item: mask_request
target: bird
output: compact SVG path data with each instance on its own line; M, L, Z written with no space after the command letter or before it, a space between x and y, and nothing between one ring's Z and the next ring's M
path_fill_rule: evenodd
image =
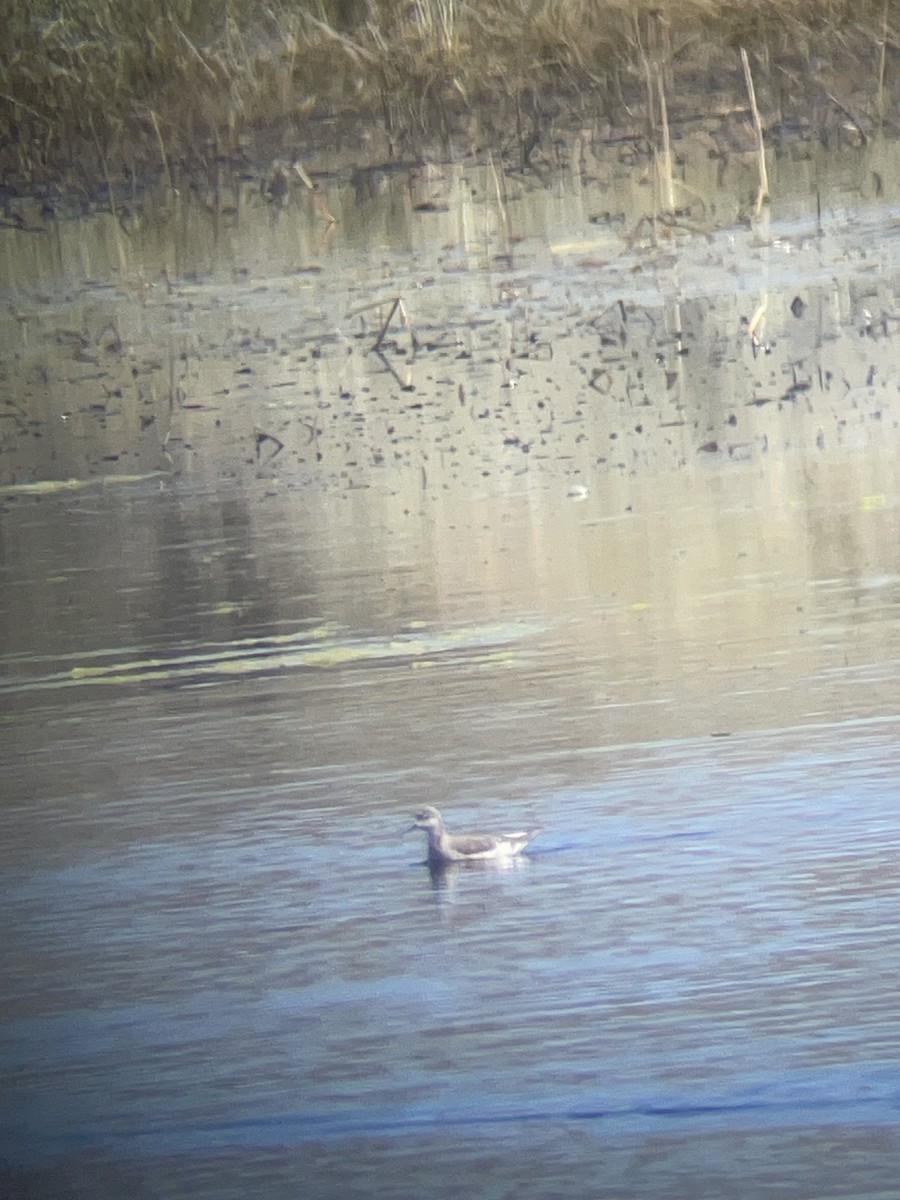
M428 864L440 866L454 862L485 860L508 859L518 855L543 830L539 827L524 831L496 835L486 834L452 834L447 831L440 811L432 806L426 806L414 814L414 822L407 832L417 829L425 830L428 840Z

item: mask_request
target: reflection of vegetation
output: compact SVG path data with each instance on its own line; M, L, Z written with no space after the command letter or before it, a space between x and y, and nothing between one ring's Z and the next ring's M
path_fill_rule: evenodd
M515 645L543 628L536 623L510 622L501 624L430 630L423 628L414 635L400 634L392 638L357 640L339 639L336 631L324 626L289 634L242 638L226 643L181 648L178 653L152 657L122 658L121 649L94 652L91 662L35 678L0 680L0 694L94 684L117 685L159 684L193 686L245 676L301 670L331 670L351 667L428 668L462 662L490 670L514 666L521 656Z
M0 136L6 168L33 177L92 153L100 174L199 155L235 152L242 134L263 124L299 121L313 113L377 113L395 142L426 131L447 133L454 116L489 99L507 101L504 111L516 121L521 158L525 164L539 134L542 95L564 92L608 106L622 100L632 80L643 79L648 56L669 73L690 55L706 67L726 61L733 72L738 43L755 49L764 64L790 55L793 69L808 69L814 56L840 51L864 55L874 103L881 110L885 46L895 44L886 0L649 0L279 0L264 5L245 0L0 0Z

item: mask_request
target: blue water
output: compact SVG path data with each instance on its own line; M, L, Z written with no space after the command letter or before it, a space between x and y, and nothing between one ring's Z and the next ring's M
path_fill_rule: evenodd
M265 288L254 279L89 293L77 321L100 364L73 362L52 304L10 304L21 417L0 451L0 706L0 1195L48 1200L282 1198L712 1200L895 1197L900 1176L900 905L900 586L900 443L892 311L897 286L889 211L870 211L865 224L773 225L770 239L742 229L594 266L533 230L510 271L517 297L499 295L492 272L455 269L440 226L398 254L390 289L404 291L426 346L413 357L402 328L382 360L346 313L385 286L382 250L360 264L338 235L320 276L283 276L306 218L250 221L241 254L267 253L279 265ZM420 834L403 834L422 802L440 806L451 829L545 828L522 862L429 873ZM755 354L746 324L771 286L766 345ZM283 453L261 462L258 431L283 439ZM111 307L125 349L108 349ZM458 251L482 263L480 233ZM40 481L79 476L58 491ZM583 210L566 219L584 237Z
M485 708L465 656L429 673L374 667L329 684L308 680L322 707L302 732L355 730L342 759L308 766L291 697L305 689L298 676L242 682L224 722L221 697L184 690L144 698L95 687L75 705L39 698L17 724L54 730L37 771L48 774L85 755L84 725L103 730L95 751L120 782L91 794L21 797L7 826L2 907L5 948L0 1135L10 1176L52 1190L81 1177L103 1194L112 1164L169 1194L238 1195L260 1174L256 1154L275 1162L274 1196L300 1171L309 1195L354 1194L347 1159L371 1166L370 1195L404 1195L395 1173L441 1192L442 1155L452 1154L464 1179L484 1155L494 1176L561 1127L585 1188L595 1156L641 1145L654 1162L663 1141L690 1155L706 1145L748 1146L743 1195L764 1194L752 1146L766 1138L768 1160L796 1170L800 1135L826 1142L858 1129L893 1131L900 1101L895 985L900 949L896 917L900 741L895 717L603 747L582 743L573 771L583 782L507 797L473 796L422 768L452 823L519 824L526 811L546 826L529 859L506 870L487 864L431 878L418 836L402 837L420 776L385 769L376 731L469 693L471 720L492 722L496 761L484 754L478 770L491 775L539 716L524 698ZM615 1194L670 1195L664 1178L612 1176ZM568 1187L554 1166L519 1184L525 1196ZM30 769L14 750L4 765L7 798ZM849 1179L879 1182L889 1170L881 1156ZM692 1194L713 1195L700 1159L690 1169ZM228 1165L237 1150L251 1154L251 1177ZM261 748L257 704L270 713L269 739ZM424 1156L411 1176L404 1160L417 1144Z

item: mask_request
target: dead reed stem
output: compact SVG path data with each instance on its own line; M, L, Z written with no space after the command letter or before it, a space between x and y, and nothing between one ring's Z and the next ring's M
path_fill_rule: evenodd
M322 216L332 225L336 224L336 219L326 206L320 195L316 186L311 180L300 161L295 161L293 165L294 169L308 190L315 206Z
M176 190L174 186L173 180L159 123L156 112L151 108L150 116L157 139L170 193L174 194Z
M492 153L489 153L488 162L493 182L499 210L501 226L503 231L505 253L509 253L511 243L508 198L505 185L505 177L501 177L497 170Z
M675 192L669 123L662 69L657 68L657 87L659 96L662 151L659 161L661 162L660 184L663 191L664 210L671 214L675 213Z
M406 328L409 333L413 352L417 349L419 344L410 318L402 297L398 295L391 298L375 300L354 309L346 315L349 319L375 309L383 309L385 304L391 304L388 314L382 325L380 332L372 348L376 353L380 350L395 313L399 311L401 317Z
M755 349L760 347L764 338L765 320L768 303L768 294L765 294L753 315L748 326L748 335Z
M888 10L889 0L885 0L882 18L882 28L881 32L877 87L875 107L879 123L883 123L885 108L885 100L884 85L886 61L886 48L888 37Z
M751 109L757 146L758 167L760 181L756 204L756 216L761 213L765 201L769 199L769 188L762 126L756 99L754 86L746 49L742 46L740 50L741 58Z

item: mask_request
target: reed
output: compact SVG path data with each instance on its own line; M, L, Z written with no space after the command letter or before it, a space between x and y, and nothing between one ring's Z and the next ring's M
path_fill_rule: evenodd
M380 352L394 317L398 311L410 338L410 350L413 354L420 346L406 305L402 296L398 295L381 299L377 299L355 308L347 314L347 320L376 309L381 319L380 329L372 348L376 352ZM387 307L387 316L382 315Z
M759 179L759 184L755 208L757 216L762 212L763 205L769 198L769 189L763 129L756 98L756 94L752 74L746 49L742 46L740 50L741 59L750 105L756 144Z
M250 0L0 0L0 171L25 181L68 172L95 179L101 174L100 152L112 175L162 170L170 179L181 166L239 152L260 128L282 129L298 144L311 118L341 115L360 121L381 120L396 152L427 136L453 137L463 116L477 111L488 138L520 117L519 157L527 170L554 111L629 117L637 106L665 101L670 119L686 79L695 85L704 71L740 87L734 68L736 47L745 45L779 82L779 63L799 64L842 59L871 84L871 112L888 120L893 116L889 49L900 40L897 0L527 0L272 0L264 6ZM653 87L647 88L643 60L655 63ZM654 44L642 47L640 30L653 30ZM761 96L767 81L757 67Z

